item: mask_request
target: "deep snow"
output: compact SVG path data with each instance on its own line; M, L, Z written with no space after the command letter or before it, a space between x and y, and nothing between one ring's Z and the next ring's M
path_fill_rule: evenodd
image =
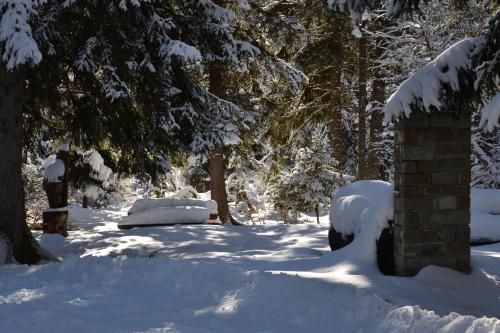
M121 231L115 225L127 211L88 210L72 207L70 217L74 230L66 239L58 235L36 234L42 244L62 258L62 262L35 266L8 265L0 267L0 326L2 332L304 332L475 332L500 332L500 320L481 316L500 316L500 245L477 247L473 250L474 274L468 276L438 267L428 267L415 278L384 277L362 256L342 251L330 253L327 242L328 217L323 214L320 225L309 223L287 226L267 221L267 225L232 227L202 225L146 228Z

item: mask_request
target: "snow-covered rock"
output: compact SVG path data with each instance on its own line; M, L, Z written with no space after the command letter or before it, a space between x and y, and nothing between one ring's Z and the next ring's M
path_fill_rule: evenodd
M376 229L381 232L385 228L389 226L388 221L393 219L394 212L393 203L393 194L394 188L392 184L382 181L370 180L368 181L360 181L349 184L341 188L335 196L330 207L330 224L336 231L344 235L357 234L361 233L370 224L376 225ZM374 236L378 238L379 234Z

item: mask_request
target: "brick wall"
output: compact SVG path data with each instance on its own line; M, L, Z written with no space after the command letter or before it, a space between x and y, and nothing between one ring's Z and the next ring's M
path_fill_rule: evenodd
M470 141L470 115L457 115L450 112L435 112L430 114L419 111L413 113L409 119L402 119L395 127L396 140L395 159L395 214L394 231L395 271L398 276L413 276L422 268L428 265L446 266L464 272L470 272L470 247L469 243L470 233L469 225L470 217L470 174L471 170L470 159L471 148Z

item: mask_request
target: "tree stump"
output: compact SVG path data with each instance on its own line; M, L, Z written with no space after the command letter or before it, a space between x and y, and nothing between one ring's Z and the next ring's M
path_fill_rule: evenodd
M68 215L68 210L64 207L63 210L51 209L44 210L43 215L43 233L57 233L65 237L69 236L68 235L67 227Z

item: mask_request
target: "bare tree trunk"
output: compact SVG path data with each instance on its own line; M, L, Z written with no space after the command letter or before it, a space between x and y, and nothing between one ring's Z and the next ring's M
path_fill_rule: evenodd
M230 224L239 225L241 224L232 217L229 210L225 182L225 170L226 168L224 160L224 146L220 146L213 149L209 154L209 170L210 182L211 198L217 202L218 208L218 215L223 224ZM211 65L209 72L209 91L220 98L224 98L223 71L223 67L220 65Z
M366 123L367 87L368 68L367 63L367 45L366 37L362 36L359 40L358 49L358 88L359 86L358 95L358 166L357 179L367 179L366 160L366 136L367 132Z
M31 264L38 263L41 259L38 246L27 226L25 218L24 195L22 176L22 133L23 99L24 81L20 71L8 71L0 64L0 155L1 159L0 168L0 230L6 234L11 242L15 259L20 263Z

